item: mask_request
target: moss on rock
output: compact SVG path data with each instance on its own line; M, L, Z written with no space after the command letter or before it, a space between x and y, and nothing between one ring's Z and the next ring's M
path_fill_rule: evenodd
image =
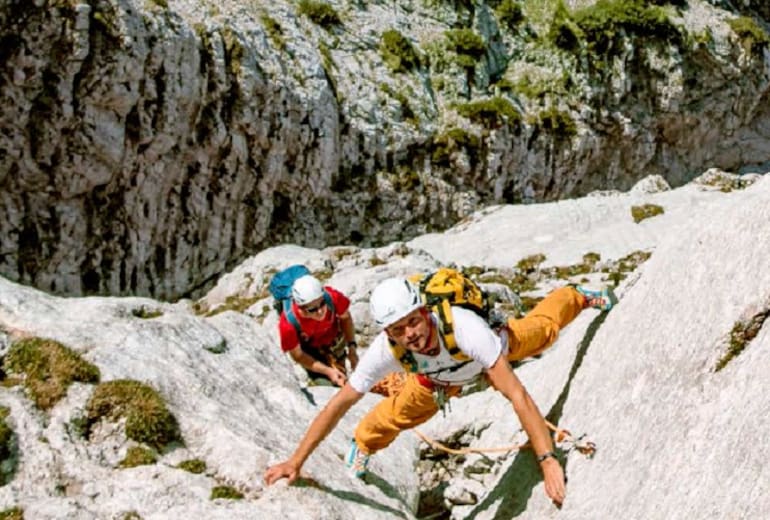
M78 353L54 340L34 337L20 340L12 345L2 364L6 372L24 375L23 383L36 405L43 410L49 409L65 396L68 388L74 382L95 383L99 381L100 373L98 368L81 357Z
M182 440L177 421L168 409L160 395L153 389L147 385L137 381L123 379L111 381L98 385L86 406L87 431L89 434L93 425L104 418L117 421L125 416L126 437L145 444L160 449L173 442L181 442Z

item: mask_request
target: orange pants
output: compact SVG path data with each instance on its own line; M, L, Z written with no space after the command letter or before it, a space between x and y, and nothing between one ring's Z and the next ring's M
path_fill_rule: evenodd
M358 446L363 452L371 454L388 446L400 432L417 426L427 421L439 410L433 396L433 391L419 382L415 374L409 374L402 390L397 394L385 398L372 409L359 423L355 432L355 439ZM516 361L541 353L555 342L558 336L559 330L567 325L581 312L585 304L585 298L570 285L553 291L540 302L523 319L511 319L507 321L508 335L508 347L507 360ZM446 391L448 396L456 396L460 391L460 387L449 387Z

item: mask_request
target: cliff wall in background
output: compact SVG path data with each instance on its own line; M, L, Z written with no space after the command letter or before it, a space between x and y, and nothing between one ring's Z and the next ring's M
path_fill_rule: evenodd
M5 0L0 7L0 275L59 294L138 294L170 299L208 287L224 271L263 248L286 241L315 247L344 242L370 246L446 228L485 204L574 197L597 189L628 189L640 178L659 173L676 187L712 166L735 171L770 161L770 59L764 2L632 2L572 3L570 10L551 2L401 0L394 2L337 1L320 3L165 0Z

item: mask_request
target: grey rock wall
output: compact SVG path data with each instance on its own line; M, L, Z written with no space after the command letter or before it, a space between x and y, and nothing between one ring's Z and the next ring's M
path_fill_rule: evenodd
M584 54L546 56L531 38L546 31L532 22L515 29L503 28L491 6L459 7L439 2L404 1L384 3L332 2L342 23L324 29L298 13L294 2L270 3L112 0L6 0L0 8L0 270L11 279L62 294L142 294L171 299L200 290L245 257L274 243L291 242L317 247L340 243L377 244L447 227L486 203L520 201L526 188L539 200L565 198L601 188L627 189L647 174L659 174L677 186L711 166L734 170L769 160L768 85L770 58L766 45L746 46L723 21L733 15L698 1L675 12L676 23L691 37L673 45L650 43L632 34L618 33L618 45L625 49L598 73ZM378 52L381 32L394 26L413 41L423 65L408 73L392 73ZM500 79L517 79L518 72L534 66L569 79L570 91L532 97L500 88ZM483 37L488 49L472 69L453 63L444 38L446 29L467 26ZM502 95L523 113L521 123L495 116L480 124L458 115L457 104ZM542 121L542 112L554 106L574 120L577 132L565 137ZM458 128L473 138L470 145L441 137Z

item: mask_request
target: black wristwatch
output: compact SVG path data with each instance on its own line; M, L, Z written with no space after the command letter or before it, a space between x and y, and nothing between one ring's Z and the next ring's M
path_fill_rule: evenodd
M549 451L539 455L536 459L538 463L540 463L544 462L547 458L553 458L558 460L556 455L553 451Z
M352 348L357 348L357 344L356 340L351 340L347 342L347 347Z

